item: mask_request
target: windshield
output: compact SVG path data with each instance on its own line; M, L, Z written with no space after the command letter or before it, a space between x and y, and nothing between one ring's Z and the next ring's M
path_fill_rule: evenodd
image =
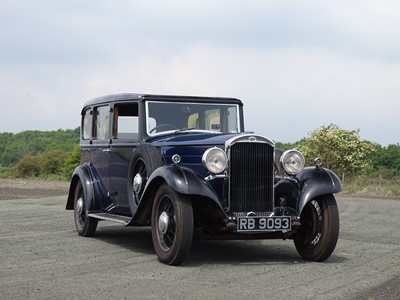
M198 103L182 103L160 102L146 102L147 116L146 115L147 133L151 136L170 131L184 131L188 130L195 131L206 131L218 133L235 133L240 132L239 113L239 108L237 104L220 104Z

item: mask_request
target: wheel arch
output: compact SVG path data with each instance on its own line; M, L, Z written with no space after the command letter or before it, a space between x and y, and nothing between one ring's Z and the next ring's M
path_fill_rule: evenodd
M307 203L313 199L320 196L337 193L342 191L342 186L340 181L337 175L333 171L324 168L320 168L308 167L296 176L296 180L300 183L301 189L301 195L298 204L298 212L300 215L302 211Z
M93 182L93 176L91 170L91 164L86 163L77 167L74 171L71 180L67 201L66 208L68 210L74 210L74 197L75 191L78 181L81 181L86 203L86 207L90 210L94 209L96 207L95 194L95 190Z
M147 143L140 143L133 151L132 156L130 160L127 178L127 194L129 207L132 215L136 214L138 210L138 204L142 197L144 193L144 188L148 187L149 180L146 178L142 178L146 181L143 190L137 194L133 192L133 180L135 175L134 168L140 159L144 164L146 173L146 177L151 175L155 170L163 164L162 162L161 155L159 149L155 146L151 144Z

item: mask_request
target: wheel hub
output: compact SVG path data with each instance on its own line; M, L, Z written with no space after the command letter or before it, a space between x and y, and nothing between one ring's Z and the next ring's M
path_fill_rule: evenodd
M160 233L164 235L167 231L169 223L169 217L167 213L166 212L162 212L159 217L158 222L158 229Z
M142 188L143 182L142 176L138 173L137 173L134 178L133 183L133 189L135 193L139 194Z
M77 208L75 209L77 209L77 213L80 215L82 215L83 211L83 205L84 207L83 203L84 204L82 197L81 197L77 200L76 204Z

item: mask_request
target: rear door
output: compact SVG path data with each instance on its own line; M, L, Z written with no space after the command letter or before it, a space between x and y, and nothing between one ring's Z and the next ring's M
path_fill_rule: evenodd
M127 193L128 185L128 174L129 166L133 151L138 144L140 139L139 134L139 121L138 102L125 102L123 103L116 103L113 108L113 118L112 141L109 154L110 176L110 183L114 196L114 198L119 207L115 212L123 214L130 213Z
M93 114L94 123L93 130L94 131L93 138L90 143L91 143L90 159L94 166L97 173L98 173L103 189L102 188L105 197L109 197L110 187L109 158L110 147L111 143L110 134L110 107L107 103L107 105L103 105L94 107Z

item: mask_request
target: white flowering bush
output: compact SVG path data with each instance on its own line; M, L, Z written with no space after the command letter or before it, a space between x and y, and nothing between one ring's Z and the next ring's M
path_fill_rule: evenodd
M314 159L320 156L323 162L323 166L332 170L339 175L345 174L354 175L364 174L371 165L370 154L374 149L373 145L370 142L362 140L359 136L359 130L346 130L339 128L336 124L331 124L327 126L325 125L310 133L308 138L303 139L298 146L304 155L308 164L313 164Z

